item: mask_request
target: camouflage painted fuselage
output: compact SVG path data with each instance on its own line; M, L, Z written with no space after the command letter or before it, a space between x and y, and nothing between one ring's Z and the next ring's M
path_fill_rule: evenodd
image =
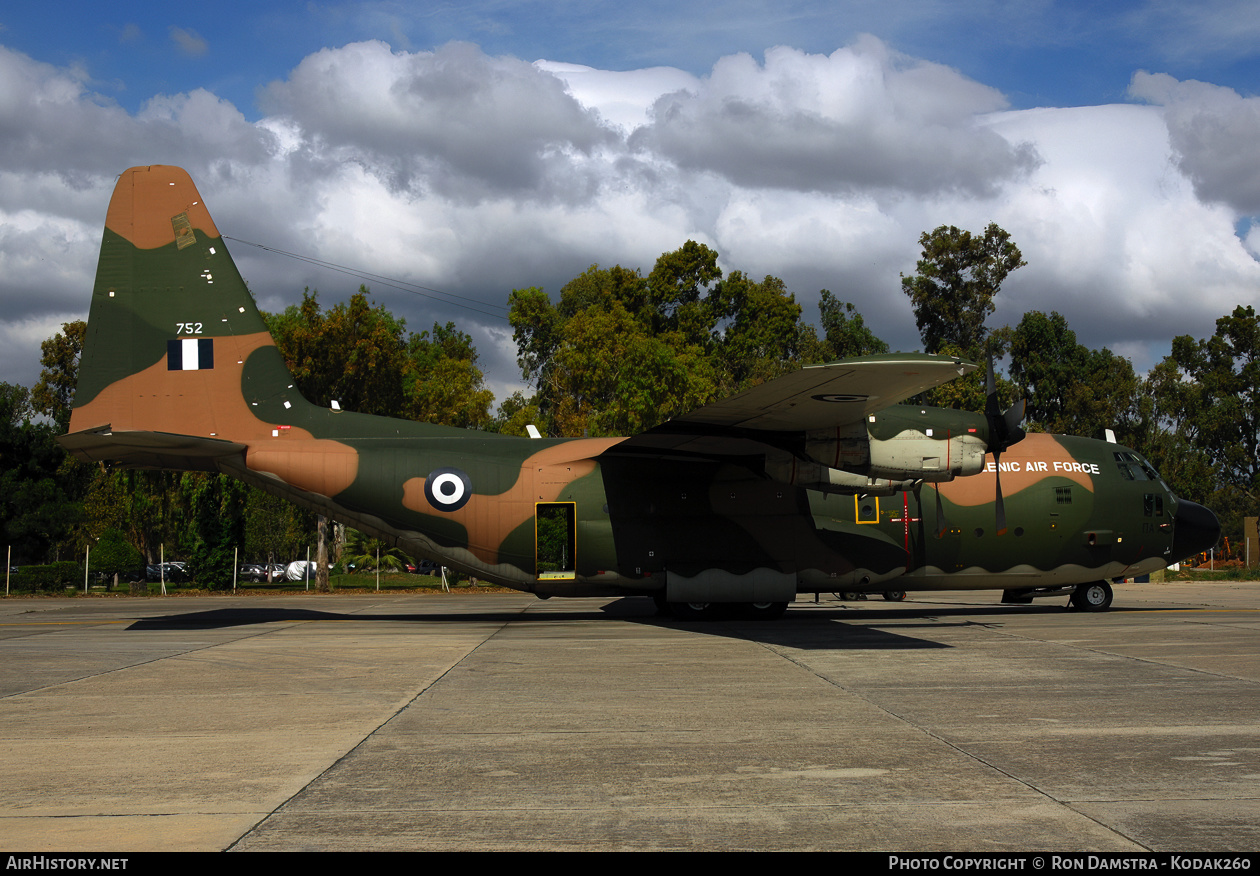
M787 602L799 591L897 589L1013 588L1077 583L1152 571L1215 536L1210 525L1178 514L1179 501L1132 452L1107 442L1029 434L1000 457L1008 532L996 532L991 422L981 415L887 404L974 368L952 359L910 355L851 360L803 370L636 438L523 439L358 414L310 403L298 391L190 178L178 168L150 167L125 172L110 203L67 447L82 458L146 467L225 472L480 578L542 595L654 593L673 601Z

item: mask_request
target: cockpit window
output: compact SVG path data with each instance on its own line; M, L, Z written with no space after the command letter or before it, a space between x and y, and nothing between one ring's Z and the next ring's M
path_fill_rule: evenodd
M1127 451L1118 451L1113 454L1119 470L1126 479L1144 481L1158 478L1147 463L1135 454Z

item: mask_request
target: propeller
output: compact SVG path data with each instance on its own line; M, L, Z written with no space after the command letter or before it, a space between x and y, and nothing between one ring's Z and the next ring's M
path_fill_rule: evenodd
M936 518L938 525L937 538L942 538L949 525L946 518L942 502L940 484L933 484L934 491L936 496Z
M1003 451L1024 437L1026 432L1020 427L1025 411L1026 403L1023 398L1003 412L997 397L992 354L987 358L986 397L985 413L989 427L989 444L987 449L993 454L995 464L996 496L996 523L998 535L1005 535L1007 530L1003 496L1000 478L1001 473L1000 458Z
M948 524L942 502L940 484L931 484L935 494L935 505L936 515L935 519L937 524L936 535L938 539L942 537L948 528ZM920 479L915 482L913 489L917 507L921 510L922 506L921 492L925 482Z

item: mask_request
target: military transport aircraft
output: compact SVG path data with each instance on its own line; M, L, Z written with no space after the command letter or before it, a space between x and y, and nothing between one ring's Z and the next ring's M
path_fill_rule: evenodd
M910 354L874 356L811 366L705 407L632 438L519 438L355 413L313 403L300 395L192 179L180 168L150 165L123 172L109 205L69 433L60 442L77 457L134 467L223 472L481 579L541 596L644 595L688 618L733 608L753 617L778 617L799 592L1000 589L1012 596L1070 593L1072 605L1090 611L1111 605L1111 580L1152 572L1215 543L1220 527L1209 509L1176 497L1140 454L1106 441L1022 432L1022 406L1001 413L992 392L985 414L896 404L977 367L950 357Z

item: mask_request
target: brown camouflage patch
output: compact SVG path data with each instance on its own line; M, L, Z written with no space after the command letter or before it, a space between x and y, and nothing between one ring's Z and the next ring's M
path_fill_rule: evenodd
M509 489L497 495L478 494L474 491L467 503L455 511L437 510L425 498L426 477L409 478L403 485L403 506L423 514L440 514L457 522L468 530L468 549L479 559L488 564L498 563L498 548L511 532L534 517L535 503L556 501L568 485L594 471L596 466L595 458L625 438L595 438L575 440L547 447L524 460L521 465L521 475Z
M155 165L130 168L121 175L110 202L105 226L140 249L154 249L176 241L178 224L185 224L215 239L220 235L198 191L186 171L177 167ZM183 223L175 223L176 217L180 217Z
M217 437L240 442L272 440L273 426L258 419L242 396L242 368L249 354L260 348L275 345L270 334L265 332L215 337L215 368L203 370L169 370L165 354L151 366L105 387L92 401L72 410L71 433L109 425L116 431L148 431ZM311 438L311 433L294 428L283 438Z
M1091 492L1094 491L1093 476L1073 469L1077 462L1051 434L1031 433L1002 454L1000 462L1004 467L1018 463L1019 470L1007 469L1001 470L1001 484L1004 497L1008 498L1050 477L1061 478L1075 482ZM987 465L994 461L991 454L986 457L986 469L977 474L938 485L942 497L959 506L976 506L993 503L996 495L996 474L988 471ZM1069 469L1054 470L1056 461ZM1038 467L1040 463L1045 463L1045 471L1030 470Z
M305 491L329 497L335 496L352 485L358 473L359 455L354 448L330 439L297 439L287 438L275 444L249 447L246 453L246 466L254 471L273 474L292 486Z

